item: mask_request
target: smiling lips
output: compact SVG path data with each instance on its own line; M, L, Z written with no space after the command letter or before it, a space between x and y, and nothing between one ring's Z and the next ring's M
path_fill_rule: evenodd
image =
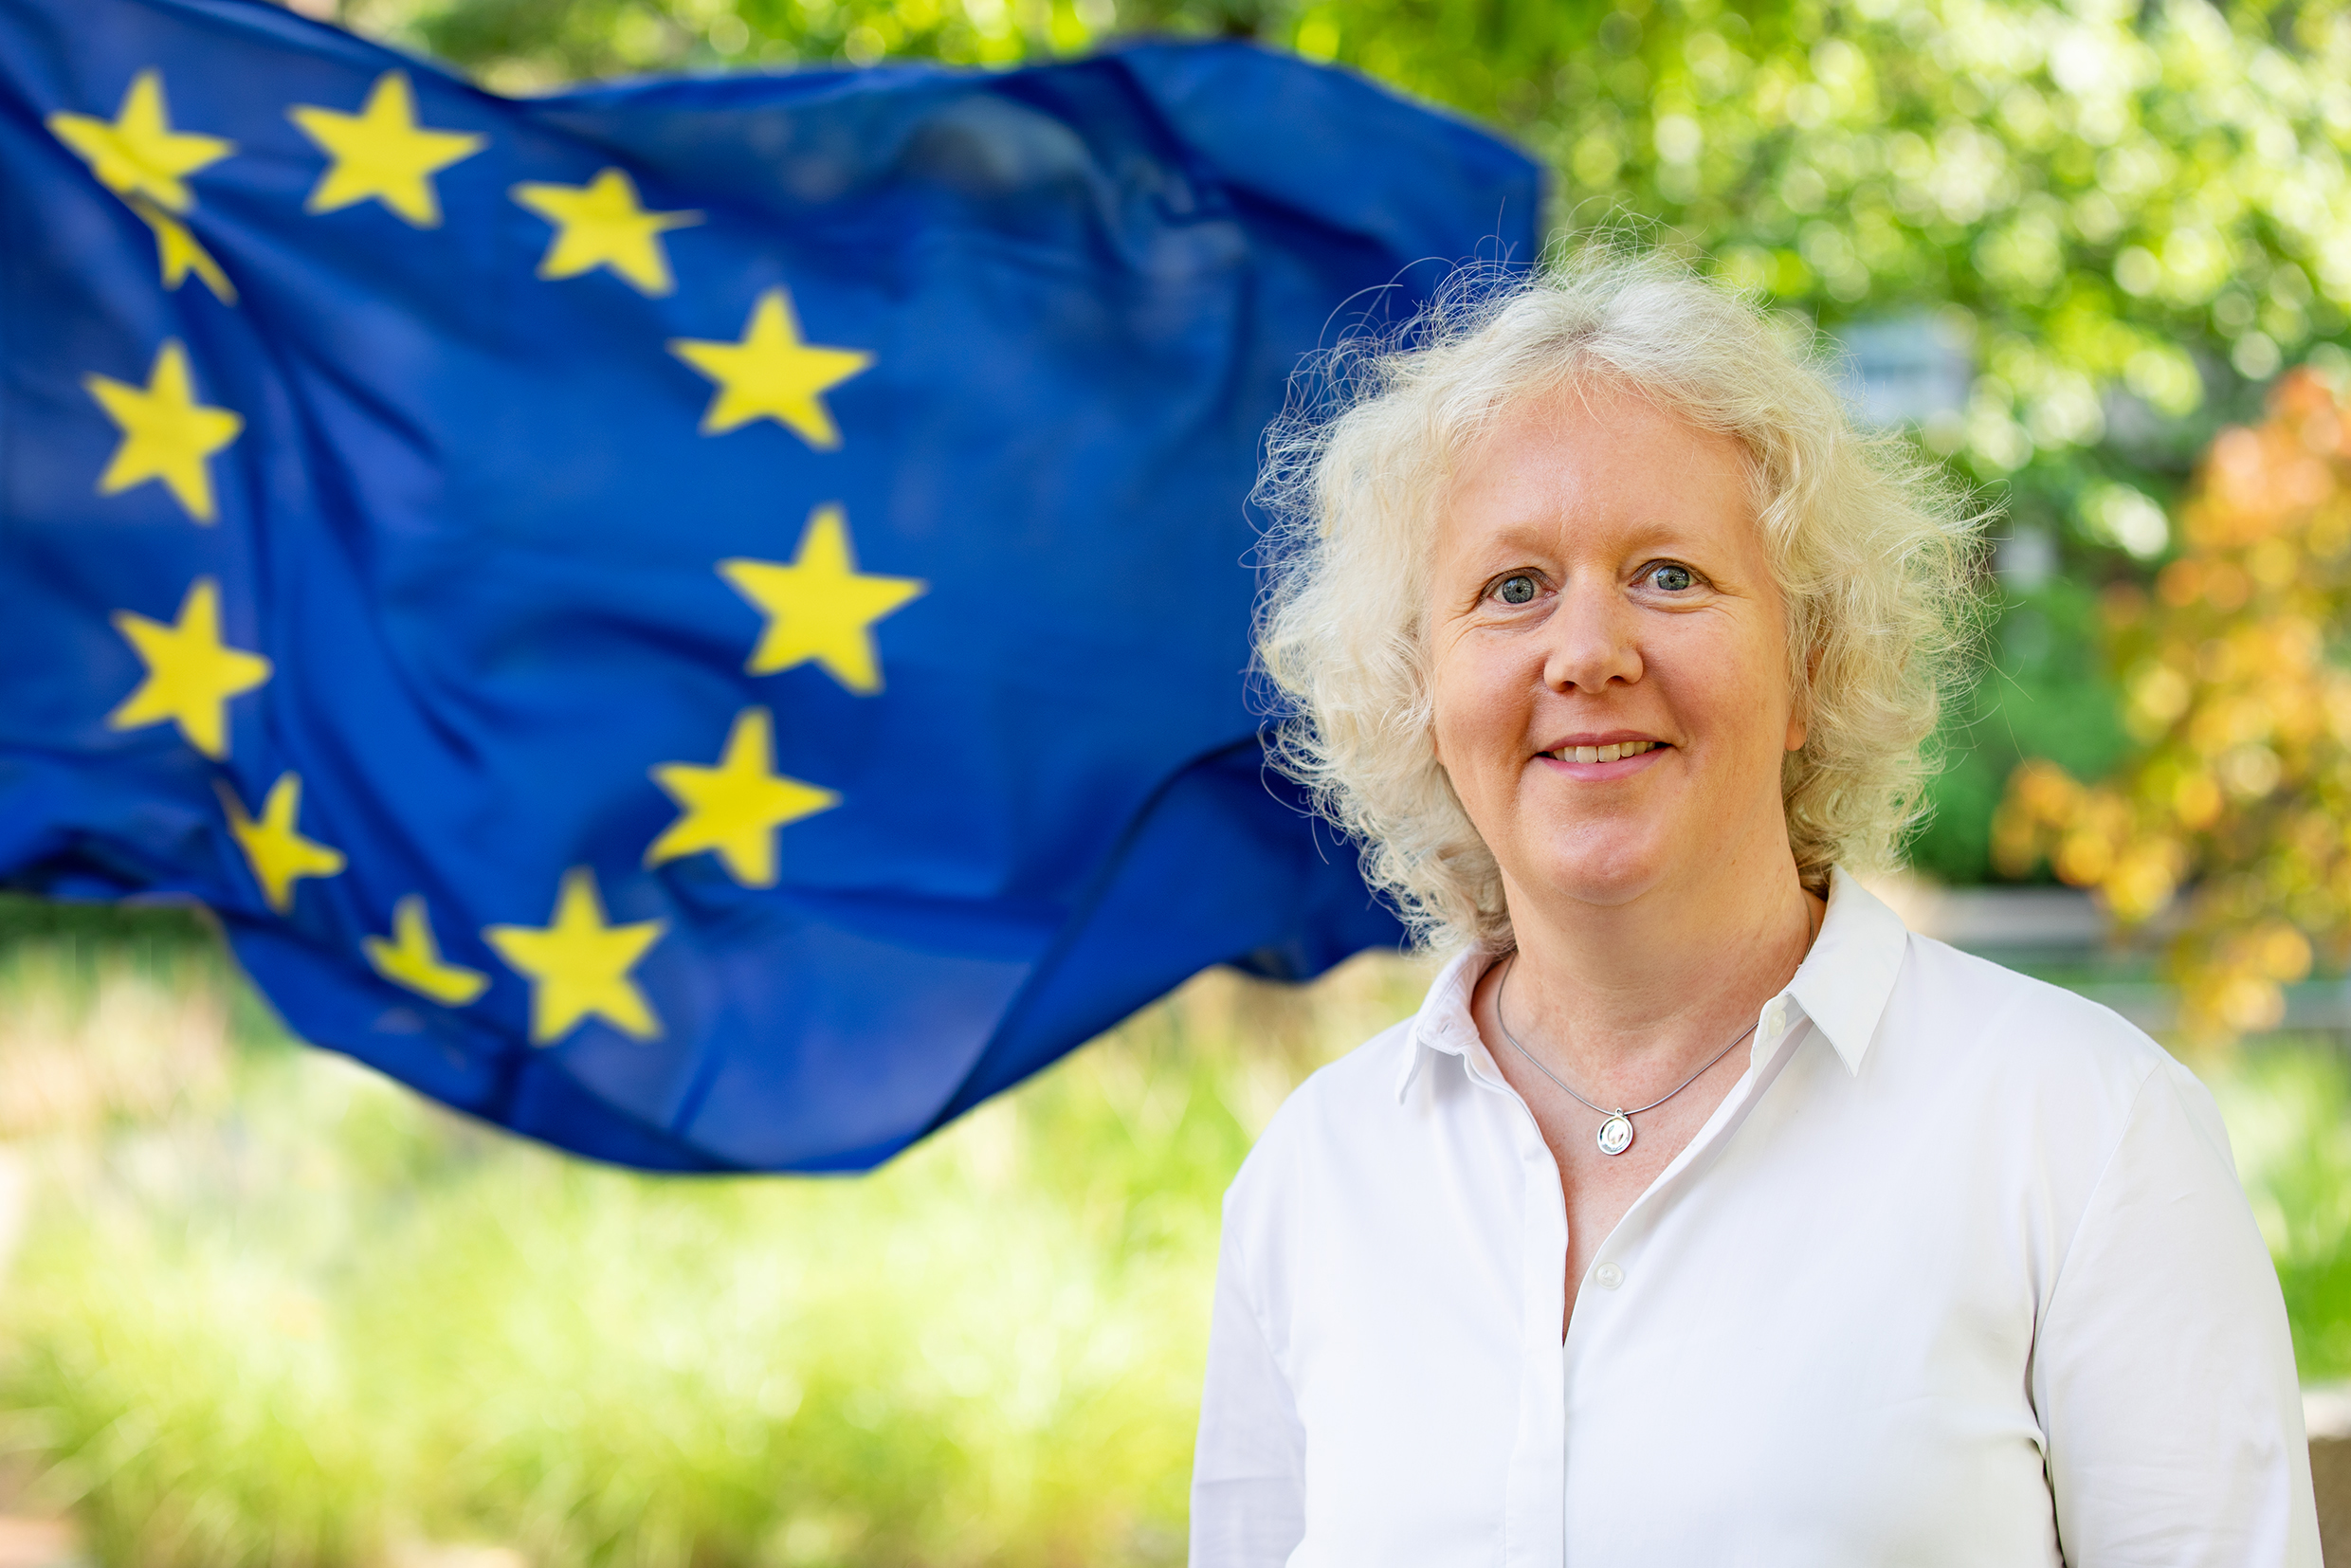
M1657 748L1664 743L1652 740L1634 740L1598 746L1567 746L1543 754L1560 761L1582 763L1606 763L1639 755Z

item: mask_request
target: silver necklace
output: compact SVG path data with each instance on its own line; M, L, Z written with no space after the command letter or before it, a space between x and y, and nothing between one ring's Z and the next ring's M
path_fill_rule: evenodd
M1567 1084L1523 1046L1508 1029L1502 1011L1509 974L1514 970L1518 952L1512 951L1510 965L1498 984L1495 1004L1495 1018L1505 1039L1548 1080L1578 1103L1604 1118L1596 1136L1597 1148L1606 1156L1619 1156L1631 1146L1635 1137L1631 1118L1657 1108L1689 1086L1753 1032L1757 1025L1752 1022L1714 1056L1669 1092L1646 1105L1631 1110L1619 1107L1612 1111L1589 1100Z

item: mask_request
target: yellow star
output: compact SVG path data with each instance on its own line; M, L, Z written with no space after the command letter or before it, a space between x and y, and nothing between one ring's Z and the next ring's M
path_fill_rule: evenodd
M237 297L233 286L214 260L186 226L141 196L128 197L128 204L152 230L156 241L162 285L168 290L175 290L192 271L223 303L234 304Z
M431 931L425 899L417 893L400 898L393 910L393 940L372 936L363 939L362 948L371 965L386 978L449 1007L462 1007L475 1000L490 982L483 973L443 961Z
M791 565L738 557L720 561L716 569L731 586L769 618L744 668L751 674L774 673L813 660L849 691L866 696L884 688L870 626L928 590L921 579L856 573L843 509L827 503L811 513Z
M631 1036L647 1040L661 1033L661 1025L628 972L664 933L665 921L656 921L608 926L592 871L582 866L565 872L551 923L542 928L493 924L483 930L483 938L513 968L533 981L531 1039L540 1046L559 1040L586 1016L596 1014Z
M152 479L160 479L191 517L200 523L211 523L217 516L207 459L234 441L245 424L236 412L195 403L186 351L176 339L168 339L157 354L144 390L94 374L83 376L83 385L123 436L97 484L99 495L114 495Z
M296 773L282 773L267 793L262 817L258 822L248 816L241 800L225 782L215 781L229 818L229 827L271 908L282 915L290 912L294 900L294 884L301 879L336 875L345 869L346 858L339 850L301 836L297 828L301 783Z
M795 431L812 447L829 450L840 446L840 434L819 394L867 368L874 361L871 353L806 344L785 289L773 286L758 297L739 342L672 338L668 350L720 387L706 410L700 428L705 435L728 432L761 417L773 418Z
M651 212L644 210L628 173L617 168L607 168L582 188L537 182L517 183L509 192L518 204L557 225L556 233L537 271L540 279L556 280L577 276L603 264L647 296L668 295L675 286L659 234L666 230L701 223L700 211Z
M137 729L171 720L191 746L216 761L228 756L226 707L228 699L264 684L273 668L267 657L226 647L220 642L218 584L213 577L200 575L188 589L174 624L169 626L128 611L116 611L110 620L148 668L144 680L106 719L114 730Z
M475 154L487 142L480 134L441 132L417 126L411 88L405 72L394 68L377 78L357 116L311 105L298 105L287 110L289 119L333 159L305 202L305 211L320 215L374 198L416 228L437 227L442 218L430 175Z
M774 886L777 880L775 828L831 808L841 799L837 793L773 773L772 717L765 707L750 706L737 715L717 767L667 762L651 768L651 776L684 811L650 846L645 859L648 866L705 850L716 850L732 876L746 886Z
M51 133L89 165L94 175L105 188L126 198L141 193L170 210L186 212L194 201L182 178L235 153L235 143L220 137L172 131L159 71L152 68L137 73L113 122L80 114L53 113L45 120Z

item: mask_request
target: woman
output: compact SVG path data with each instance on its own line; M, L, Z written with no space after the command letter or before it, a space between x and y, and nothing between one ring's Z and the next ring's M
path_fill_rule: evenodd
M1230 1192L1193 1494L1194 1564L1941 1565L2319 1563L2297 1382L2280 1295L2209 1095L2149 1039L2098 1006L1916 936L1847 873L1884 864L1907 820L1962 613L1976 525L1896 445L1856 435L1825 372L1741 300L1660 261L1616 258L1573 265L1429 323L1416 345L1370 357L1343 413L1276 441L1276 584L1260 629L1262 661L1296 708L1289 757L1431 948L1453 954L1417 1014L1310 1079L1274 1119Z

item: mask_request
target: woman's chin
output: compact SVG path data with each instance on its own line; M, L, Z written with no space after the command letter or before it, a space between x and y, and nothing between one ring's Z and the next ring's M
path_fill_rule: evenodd
M1525 876L1504 875L1512 892L1540 903L1558 900L1612 907L1627 904L1668 879L1672 860L1645 837L1628 841L1620 834L1611 834L1599 842L1581 841L1557 847L1525 868Z

